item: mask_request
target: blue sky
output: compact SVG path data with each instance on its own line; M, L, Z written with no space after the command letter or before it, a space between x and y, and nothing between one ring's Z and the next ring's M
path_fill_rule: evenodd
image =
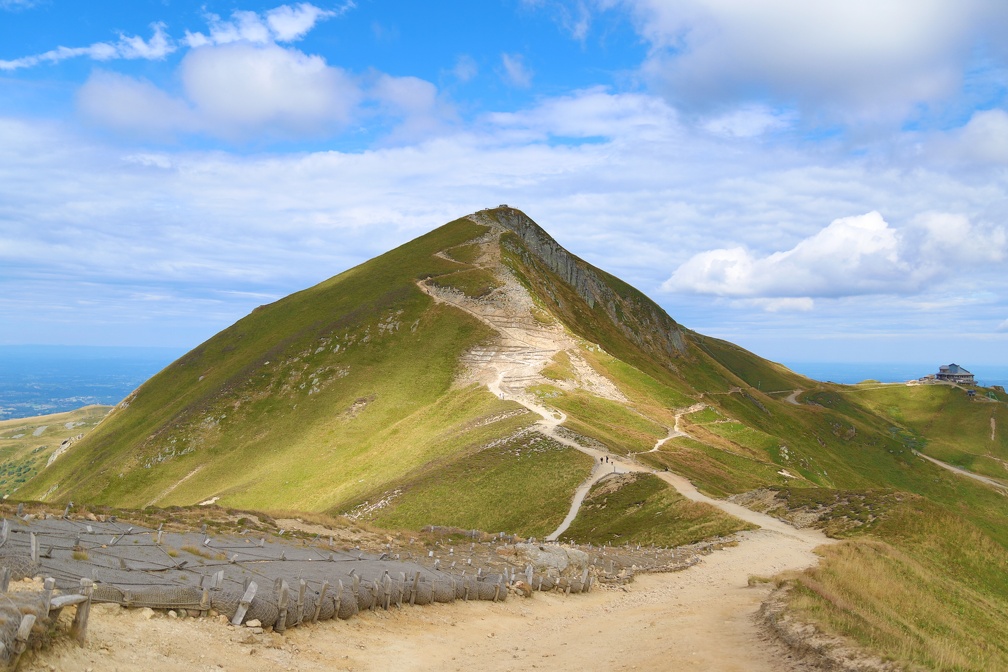
M983 0L820 0L516 0L424 3L369 0L305 3L138 0L128 3L0 0L0 344L194 346L258 306L315 283L459 216L503 202L521 208L572 252L640 287L686 327L731 340L772 359L788 361L904 361L1008 364L1008 41L1008 4Z

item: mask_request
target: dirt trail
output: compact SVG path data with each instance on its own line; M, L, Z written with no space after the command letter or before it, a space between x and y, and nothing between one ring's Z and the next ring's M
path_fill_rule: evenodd
M164 490L156 497L145 505L145 508L155 505L166 497L172 492L185 482L197 474L205 465L197 467L178 481Z
M961 476L967 477L1004 491L1008 492L1008 485L992 478L987 477L952 465L923 454L917 451L913 451L915 455L951 472L955 473Z
M598 588L587 594L567 597L557 593L537 593L531 599L511 598L503 603L471 602L366 612L348 621L330 621L288 630L284 636L231 627L212 619L174 619L147 611L100 604L93 610L85 649L63 641L25 661L21 669L28 672L156 669L168 672L281 670L401 670L498 671L534 668L556 670L702 670L763 672L807 670L784 649L761 634L752 617L769 590L768 586L747 587L749 575L766 576L816 563L815 554L782 542L775 534L761 530L742 534L741 544L704 557L703 561L683 572L640 576L625 588Z

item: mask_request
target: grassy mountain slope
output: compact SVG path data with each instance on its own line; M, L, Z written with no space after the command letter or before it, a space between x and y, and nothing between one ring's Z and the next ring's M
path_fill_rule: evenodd
M414 285L416 279L456 270L460 265L433 254L479 235L485 228L461 219L312 288L260 308L172 364L139 389L78 447L26 488L23 496L40 497L58 484L51 497L130 505L190 503L215 495L236 506L330 510L445 454L462 451L525 422L511 416L501 427L474 421L516 411L514 404L497 400L484 389L451 387L461 353L489 336L487 328L465 315L435 304Z
M539 432L537 407L564 414L563 430L573 441L685 475L702 491L722 497L768 488L779 516L809 515L846 542L826 552L818 569L793 579L792 606L821 625L895 658L938 669L994 669L1008 666L1004 647L983 647L983 641L1008 641L1008 581L999 581L1008 562L1008 498L1001 491L949 472L917 456L916 450L998 478L1006 477L1008 413L1004 403L968 400L962 390L944 386L842 386L816 383L731 344L686 330L641 292L570 254L518 210L503 207L460 219L311 288L259 309L184 356L136 391L88 436L19 489L17 496L132 506L190 504L213 498L227 506L359 514L382 526L416 528L430 524L545 536L564 518L574 488L590 473L593 459ZM565 537L587 541L636 540L642 543L676 543L743 527L701 506L689 505L652 477L600 482ZM887 593L927 606L930 627L887 607ZM488 391L495 378L511 392L506 400ZM868 567L879 581L863 581L859 567ZM954 595L954 609L934 596ZM977 603L992 617L975 619Z

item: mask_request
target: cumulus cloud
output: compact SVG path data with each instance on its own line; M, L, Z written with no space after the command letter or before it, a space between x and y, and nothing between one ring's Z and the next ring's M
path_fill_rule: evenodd
M964 126L954 130L937 139L932 152L940 159L951 160L973 166L1008 165L1008 112L1001 109L989 109L975 112Z
M164 23L156 23L151 26L153 33L150 39L146 40L138 36L127 36L121 33L118 42L100 42L84 47L67 47L61 46L44 53L10 60L0 60L0 69L9 71L36 66L45 63L55 63L72 58L85 57L100 61L107 61L115 59L137 59L160 60L177 49L175 43L165 32Z
M939 101L957 92L970 59L984 42L995 45L1008 28L1008 5L980 0L967 0L953 5L941 0L924 0L912 3L881 3L874 0L830 0L812 3L801 0L767 0L757 3L728 0L624 0L635 16L638 31L653 47L643 69L660 90L680 105L705 111L716 110L750 100L770 99L799 105L813 116L824 115L835 120L900 120L919 104Z
M436 85L416 77L396 77L383 73L370 73L362 77L325 63L324 58L270 42L260 45L245 40L190 49L178 69L179 94L171 94L144 79L95 70L77 94L78 109L92 121L118 131L158 137L197 133L238 141L252 137L285 138L320 137L337 132L355 120L370 114L381 123L393 121L395 136L400 139L432 134L454 118L454 110L440 98Z
M663 285L664 290L766 300L766 309L790 305L776 300L792 298L800 301L797 306L810 306L805 300L821 297L836 297L875 294L905 294L919 291L929 283L964 265L996 264L1002 261L1008 251L1008 236L1004 227L974 225L965 216L941 213L924 214L902 229L891 227L877 211L863 215L836 219L830 225L786 250L761 256L741 247L715 249L698 253L681 265Z
M183 59L179 72L184 95L173 96L145 80L101 71L94 72L78 93L78 107L88 118L112 128L156 135L199 132L240 140L253 132L267 130L273 135L296 136L319 134L347 124L361 96L357 81L343 70L327 65L322 58L272 44L256 46L243 41L219 46L194 49Z
M262 13L238 10L232 13L230 19L226 20L215 14L207 14L206 18L209 26L208 33L186 31L185 41L187 45L194 48L210 45L222 45L242 41L261 45L273 42L289 42L301 39L320 21L340 15L354 7L354 2L349 2L334 10L325 10L308 3L300 3L294 6L283 5Z
M191 108L182 100L174 98L148 81L102 70L95 70L77 93L78 109L88 118L128 134L151 135L161 137L169 137L180 130L191 131L197 130L198 123Z
M341 69L330 66L320 57L270 44L262 47L241 43L235 43L217 47L196 49L187 54L180 68L181 79L187 96L211 129L226 135L231 126L239 134L268 125L283 131L297 133L314 133L332 126L347 124L360 97L359 87L352 77Z
M523 56L519 54L513 54L503 53L501 57L502 76L505 82L512 86L520 88L527 88L531 86L533 76L533 72L526 66Z

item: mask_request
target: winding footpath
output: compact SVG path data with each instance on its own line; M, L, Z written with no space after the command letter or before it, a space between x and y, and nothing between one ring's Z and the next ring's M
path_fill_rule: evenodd
M561 410L546 407L528 388L545 381L540 372L560 351L567 351L575 361L582 346L558 325L545 325L532 318L533 300L500 262L495 232L491 230L477 265L495 274L503 286L478 301L422 281L417 286L435 301L464 311L499 333L498 343L473 350L467 358L471 380L483 384L499 398L514 401L540 417L534 428L557 442L592 457L594 465L588 478L576 489L567 517L548 537L557 540L576 517L590 487L611 473L646 473L656 475L689 500L706 503L760 528L737 534L738 545L713 554L684 572L640 578L640 588L631 588L623 604L604 591L592 591L586 600L568 603L549 597L537 597L537 602L556 603L534 618L539 627L529 628L532 612L519 605L520 616L511 626L495 615L493 632L482 634L472 645L501 635L507 644L500 658L488 658L478 645L469 656L470 646L454 647L449 661L435 655L413 669L514 669L516 663L544 662L555 669L595 668L622 669L672 668L772 672L805 669L765 635L753 618L771 588L765 584L756 588L749 586L749 576L772 576L785 571L800 571L818 563L814 548L833 542L817 529L796 529L784 521L700 493L690 481L679 474L651 469L626 456L615 455L606 450L580 445L557 430L567 418ZM583 366L577 369L578 384L593 394L625 402L622 395L608 379ZM684 434L677 419L668 437L655 443L655 451L667 440ZM703 407L699 405L680 411L679 416ZM797 392L788 399L797 404Z

